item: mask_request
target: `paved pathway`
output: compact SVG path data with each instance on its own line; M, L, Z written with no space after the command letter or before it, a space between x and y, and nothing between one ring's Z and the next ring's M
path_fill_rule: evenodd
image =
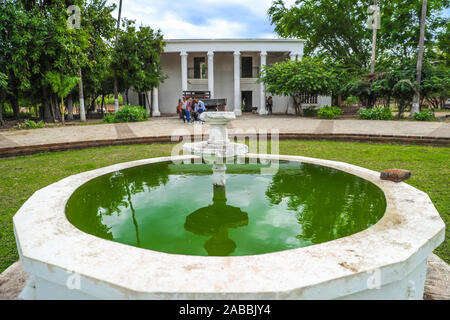
M445 139L450 139L450 123L446 122L383 121L347 120L326 120L303 118L288 116L279 116L263 117L255 115L249 115L238 118L229 124L230 133L248 132L261 129L271 130L278 129L280 133L291 134L299 134L322 135L326 134L335 135L392 135L398 137L425 137ZM187 134L197 134L208 131L208 125L201 125L183 124L177 117L163 117L159 118L152 118L146 122L76 126L55 127L30 130L18 130L0 131L0 149L28 146L33 146L63 143L94 142L101 140L109 140L152 137L168 137Z

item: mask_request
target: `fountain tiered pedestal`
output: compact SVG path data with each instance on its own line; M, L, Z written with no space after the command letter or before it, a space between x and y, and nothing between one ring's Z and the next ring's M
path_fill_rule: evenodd
M209 137L208 141L189 143L183 144L183 150L184 152L200 156L205 162L212 165L214 186L225 186L226 178L226 163L230 160L248 153L248 145L231 142L228 137L228 132L227 127L228 123L236 117L234 112L204 112L200 117L200 119L206 122L210 127Z

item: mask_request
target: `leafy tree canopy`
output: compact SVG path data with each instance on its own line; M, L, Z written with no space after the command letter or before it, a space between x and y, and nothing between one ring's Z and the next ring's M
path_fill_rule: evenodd
M264 66L260 77L259 81L264 83L267 91L275 95L280 95L291 96L294 100L296 114L304 114L301 107L302 101L302 94L315 95L325 95L329 94L338 86L336 72L332 66L324 60L319 58L311 58L307 57L300 60L290 60L276 63L272 66Z
M372 30L366 28L366 22L368 18L367 8L373 4L372 0L361 1L357 0L297 0L292 8L287 8L282 0L274 0L268 12L272 24L275 25L275 30L280 36L288 38L293 37L306 39L305 55L325 54L357 71L368 67L371 55ZM377 51L383 55L393 56L401 59L410 58L416 55L420 28L421 0L392 0L386 1L380 0L379 4L381 12L381 28L378 32ZM428 0L427 27L425 41L428 50L437 38L448 20L440 16L443 9L448 7L449 0Z

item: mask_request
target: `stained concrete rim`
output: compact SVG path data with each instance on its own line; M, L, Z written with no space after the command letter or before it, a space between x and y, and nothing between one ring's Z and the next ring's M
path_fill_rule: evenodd
M407 261L404 272L410 272L419 261L413 258L423 251L431 251L444 240L445 225L428 196L423 192L407 184L380 180L378 172L341 162L295 156L249 155L249 157L298 161L335 168L355 175L370 181L382 189L386 197L387 206L385 214L381 220L370 228L350 236L312 246L261 255L233 257L205 257L168 254L130 246L98 238L78 230L65 217L65 207L68 199L79 186L101 175L139 165L194 158L189 156L155 158L122 163L70 176L38 191L30 197L13 218L15 233L21 259L24 263L24 270L28 272L26 262L45 264L51 273L54 268L75 272L95 281L100 281L128 292L143 293L246 293L261 292L266 293L287 292L313 286L340 279L349 279L356 274L369 274L376 269L387 269L382 281L391 282L402 277L389 267Z

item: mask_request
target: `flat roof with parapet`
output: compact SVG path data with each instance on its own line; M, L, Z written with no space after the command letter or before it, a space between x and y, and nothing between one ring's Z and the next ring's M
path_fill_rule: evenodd
M272 39L265 38L261 39L165 39L166 44L165 51L167 53L180 52L197 52L201 51L214 52L253 51L268 52L292 52L299 55L303 55L303 47L306 40L300 39Z

